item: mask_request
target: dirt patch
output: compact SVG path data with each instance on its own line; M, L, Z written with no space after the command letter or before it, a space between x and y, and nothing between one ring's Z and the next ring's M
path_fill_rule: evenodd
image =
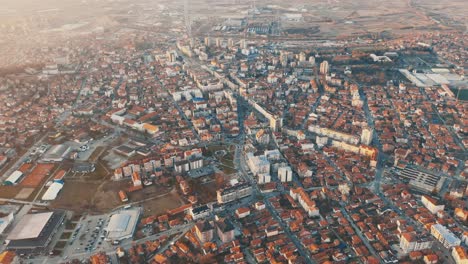
M0 198L11 199L15 198L15 197L23 188L24 187L18 186L0 186Z
M204 203L212 202L216 200L216 190L218 189L217 184L215 180L211 181L205 183L198 179L197 180L193 180L189 182L191 190L194 190L194 194L198 197L198 201L203 204Z
M29 198L34 191L36 189L32 188L22 188L15 197L15 199L25 200Z
M184 204L177 192L173 191L166 195L147 201L143 202L138 205L142 205L144 209L144 214L143 216L145 217L153 215L157 215L166 213L169 210L174 209Z
M64 186L60 194L56 200L52 202L51 207L64 209L71 210L77 212L81 212L94 209L91 203L92 199L96 193L98 189L99 185L94 183L78 182L74 182L68 181Z

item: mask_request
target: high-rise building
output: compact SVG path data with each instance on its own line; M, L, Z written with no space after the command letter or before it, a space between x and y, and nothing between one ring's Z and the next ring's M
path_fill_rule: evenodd
M292 181L292 170L289 166L286 166L278 168L278 178L279 178L281 182L288 182Z
M211 45L211 41L210 37L205 37L204 42L205 46L210 46Z
M372 141L373 137L373 129L372 129L368 127L364 127L361 134L361 144L368 145L370 145Z
M315 57L314 56L310 56L309 59L309 63L314 64L315 64Z
M320 65L320 74L326 75L327 73L328 75L329 69L329 65L328 61L323 61Z
M231 38L229 38L228 41L228 47L230 48L234 46L234 40Z
M243 49L247 49L248 46L246 40L244 39L242 39L240 43L240 48Z
M299 55L299 61L302 62L306 61L306 56L305 52L301 52Z

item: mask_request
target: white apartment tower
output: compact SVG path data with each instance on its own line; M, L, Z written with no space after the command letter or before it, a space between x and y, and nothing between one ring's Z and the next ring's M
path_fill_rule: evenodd
M329 69L329 65L328 61L323 61L320 65L320 74L326 75L327 73L328 75Z
M368 145L370 145L372 141L373 137L373 129L372 129L368 127L364 127L361 134L361 144Z

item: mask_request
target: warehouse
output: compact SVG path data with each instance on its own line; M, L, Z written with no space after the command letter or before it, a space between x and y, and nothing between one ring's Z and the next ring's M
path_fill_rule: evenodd
M59 162L63 161L66 156L67 156L71 149L69 146L62 144L58 145L55 145L50 148L44 155L42 158L43 161L48 162Z
M129 210L123 210L111 216L108 225L105 229L107 236L107 240L120 241L132 237L136 228L139 219L140 213L141 213L139 209L133 209Z
M52 212L47 212L32 214L28 214L22 217L18 224L12 230L6 240L7 245L7 249L16 251L21 254L27 254L35 252L41 252L46 251L51 241L53 236L65 218L65 211L54 211Z
M19 181L22 178L23 174L22 172L17 170L18 171L15 171L8 177L4 183L6 185L16 185Z
M53 182L49 188L47 190L42 197L42 200L47 201L51 201L56 199L59 193L63 187L63 183L57 182Z

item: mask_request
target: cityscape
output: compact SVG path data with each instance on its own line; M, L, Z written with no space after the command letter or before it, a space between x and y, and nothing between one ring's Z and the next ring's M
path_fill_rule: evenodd
M262 263L312 264L339 263L385 264L394 263L468 263L468 81L464 75L468 64L468 2L460 0L327 0L172 0L42 0L0 0L0 264L30 264L83 263L97 264Z

